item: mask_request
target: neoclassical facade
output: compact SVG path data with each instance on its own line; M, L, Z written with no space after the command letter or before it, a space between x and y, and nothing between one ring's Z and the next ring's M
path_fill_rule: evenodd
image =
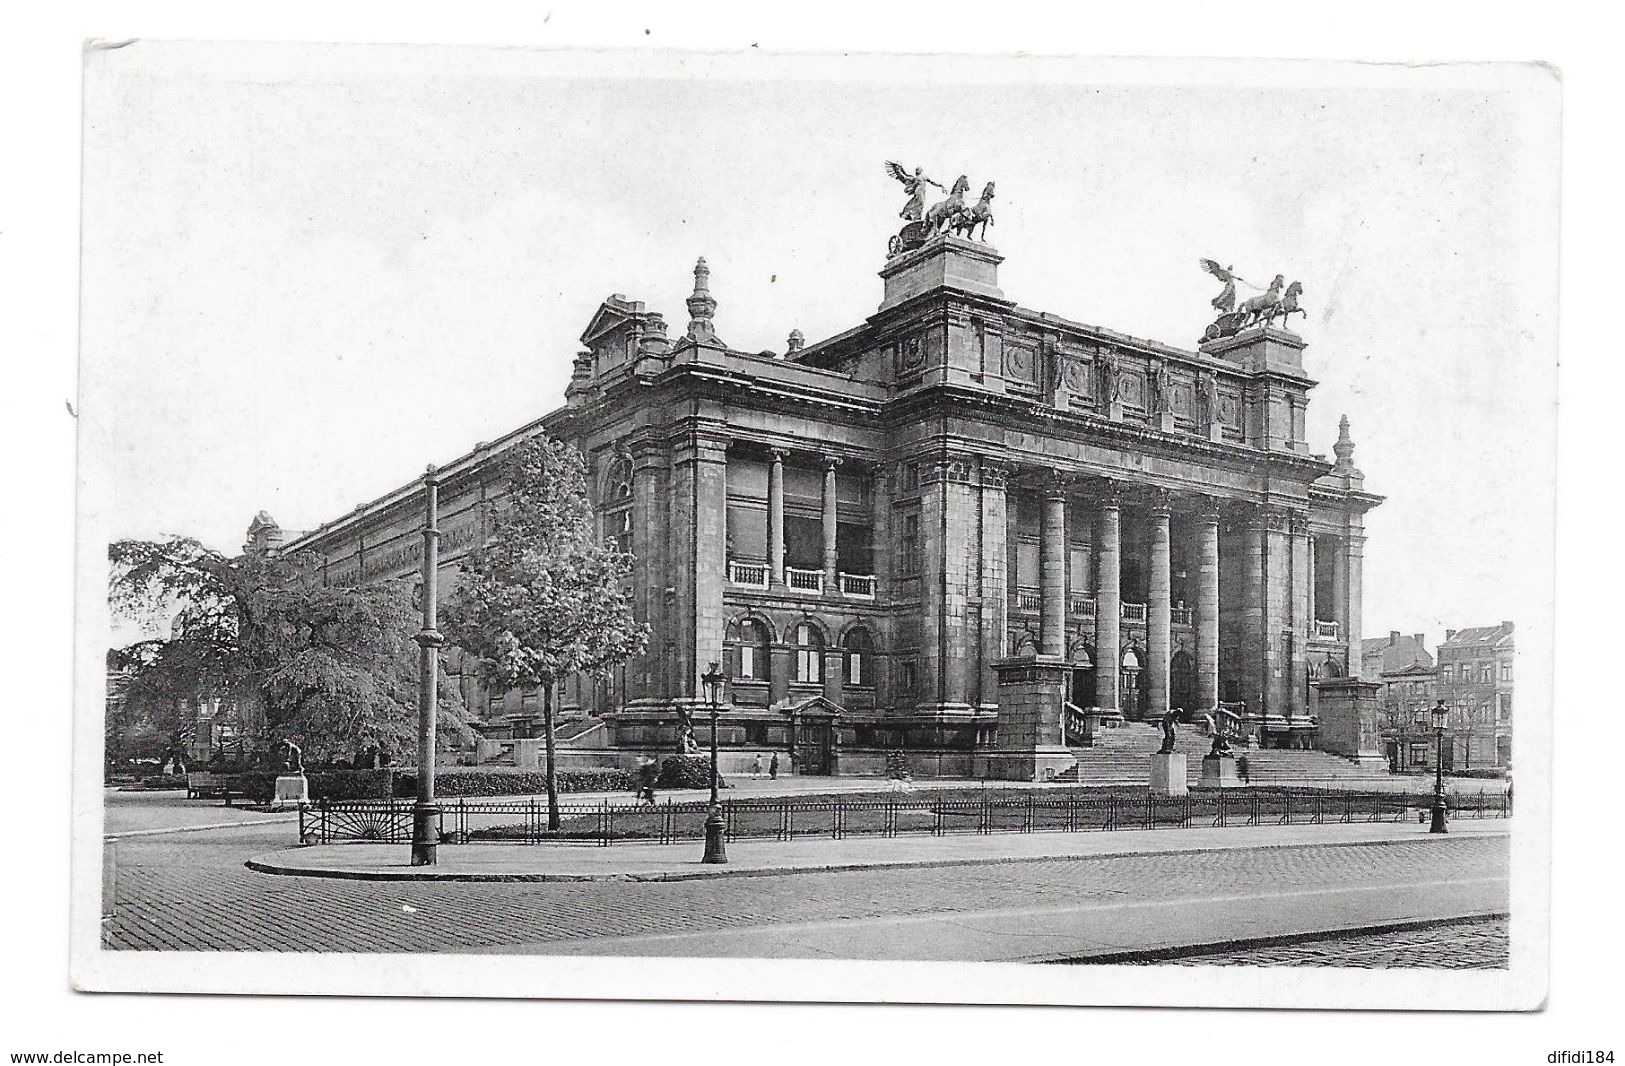
M719 737L737 761L761 752L792 750L799 772L869 772L900 749L921 773L1048 776L1097 722L1228 709L1257 744L1315 746L1317 680L1359 673L1363 514L1381 499L1364 491L1345 418L1331 460L1310 451L1304 340L1283 329L1260 327L1188 351L1017 306L998 287L999 254L985 244L943 235L886 262L878 311L853 329L811 345L792 332L784 352L746 352L722 342L704 259L697 266L686 331L674 341L661 315L618 295L605 300L584 330L562 408L440 469L442 558L449 580L502 489L495 460L514 443L541 432L574 442L588 458L604 533L633 553L635 609L655 632L648 653L605 679L576 679L560 699L580 717L580 746L620 755L673 748L683 719L703 702L699 677L716 661L729 677ZM421 483L410 484L281 547L318 552L334 583L408 575L421 557ZM483 693L453 648L446 665L495 732L535 714L533 693Z

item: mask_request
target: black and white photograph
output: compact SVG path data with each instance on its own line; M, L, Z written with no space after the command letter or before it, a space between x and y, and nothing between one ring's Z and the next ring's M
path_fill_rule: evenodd
M1553 990L1554 726L1559 655L1559 196L1567 87L1551 63L1155 58L887 49L286 42L139 37L84 40L80 88L72 626L71 901L65 975L80 1002L190 992L190 1010L281 1001L287 1023L252 1014L280 1061L328 1061L290 1019L316 997L415 998L426 1019L453 998L689 1002L671 1037L742 1003L1176 1008L1338 1012L1325 1020L1542 1013Z

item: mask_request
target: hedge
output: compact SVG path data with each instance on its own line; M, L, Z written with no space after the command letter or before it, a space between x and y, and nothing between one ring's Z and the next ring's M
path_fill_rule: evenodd
M662 763L656 786L663 789L677 789L682 788L705 789L710 787L710 762L708 756L688 755L676 755L666 758ZM729 787L719 771L717 778L719 788Z
M360 771L315 771L306 773L311 800L363 800L388 799L398 792L398 785L394 780L397 775L391 770L364 770ZM253 771L232 776L230 787L232 792L242 794L255 803L269 803L274 796L277 772Z
M435 774L435 790L437 797L478 797L545 794L547 790L546 774L539 770L519 770L500 768L478 769L442 769ZM566 793L633 791L635 778L631 771L616 767L558 769L555 776L558 792ZM402 799L415 797L417 785L415 770L398 773L395 782L395 796Z

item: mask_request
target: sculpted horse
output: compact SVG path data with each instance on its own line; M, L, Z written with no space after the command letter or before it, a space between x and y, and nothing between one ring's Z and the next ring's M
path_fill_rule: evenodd
M976 239L971 236L979 225L981 228L981 240L986 241L986 227L994 221L990 207L991 201L994 197L995 182L989 182L985 186L980 199L977 203L961 211L951 220L949 229L956 234L961 234L968 239Z
M1277 274L1266 292L1241 302L1234 313L1239 316L1240 328L1245 328L1263 321L1280 299L1285 282L1283 275Z
M1299 306L1298 299L1303 290L1301 283L1295 280L1286 289L1280 300L1267 310L1263 320L1267 329L1278 316L1284 329L1291 314L1295 313L1300 314L1307 318L1307 312Z
M965 210L964 196L969 187L968 178L962 174L955 182L948 196L928 209L923 220L927 232L933 234L941 232L951 225L954 219Z

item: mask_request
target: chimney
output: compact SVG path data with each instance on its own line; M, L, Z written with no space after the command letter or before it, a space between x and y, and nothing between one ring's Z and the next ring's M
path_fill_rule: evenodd
M1501 627L1509 632L1514 629L1514 622L1507 620L1503 620L1501 623Z
M1393 647L1397 642L1400 635L1399 631L1390 631L1388 646Z
M1413 635L1413 639L1419 651L1423 649L1424 639L1425 634L1419 633Z
M1457 631L1453 629L1447 629L1445 632L1445 642L1451 641Z

